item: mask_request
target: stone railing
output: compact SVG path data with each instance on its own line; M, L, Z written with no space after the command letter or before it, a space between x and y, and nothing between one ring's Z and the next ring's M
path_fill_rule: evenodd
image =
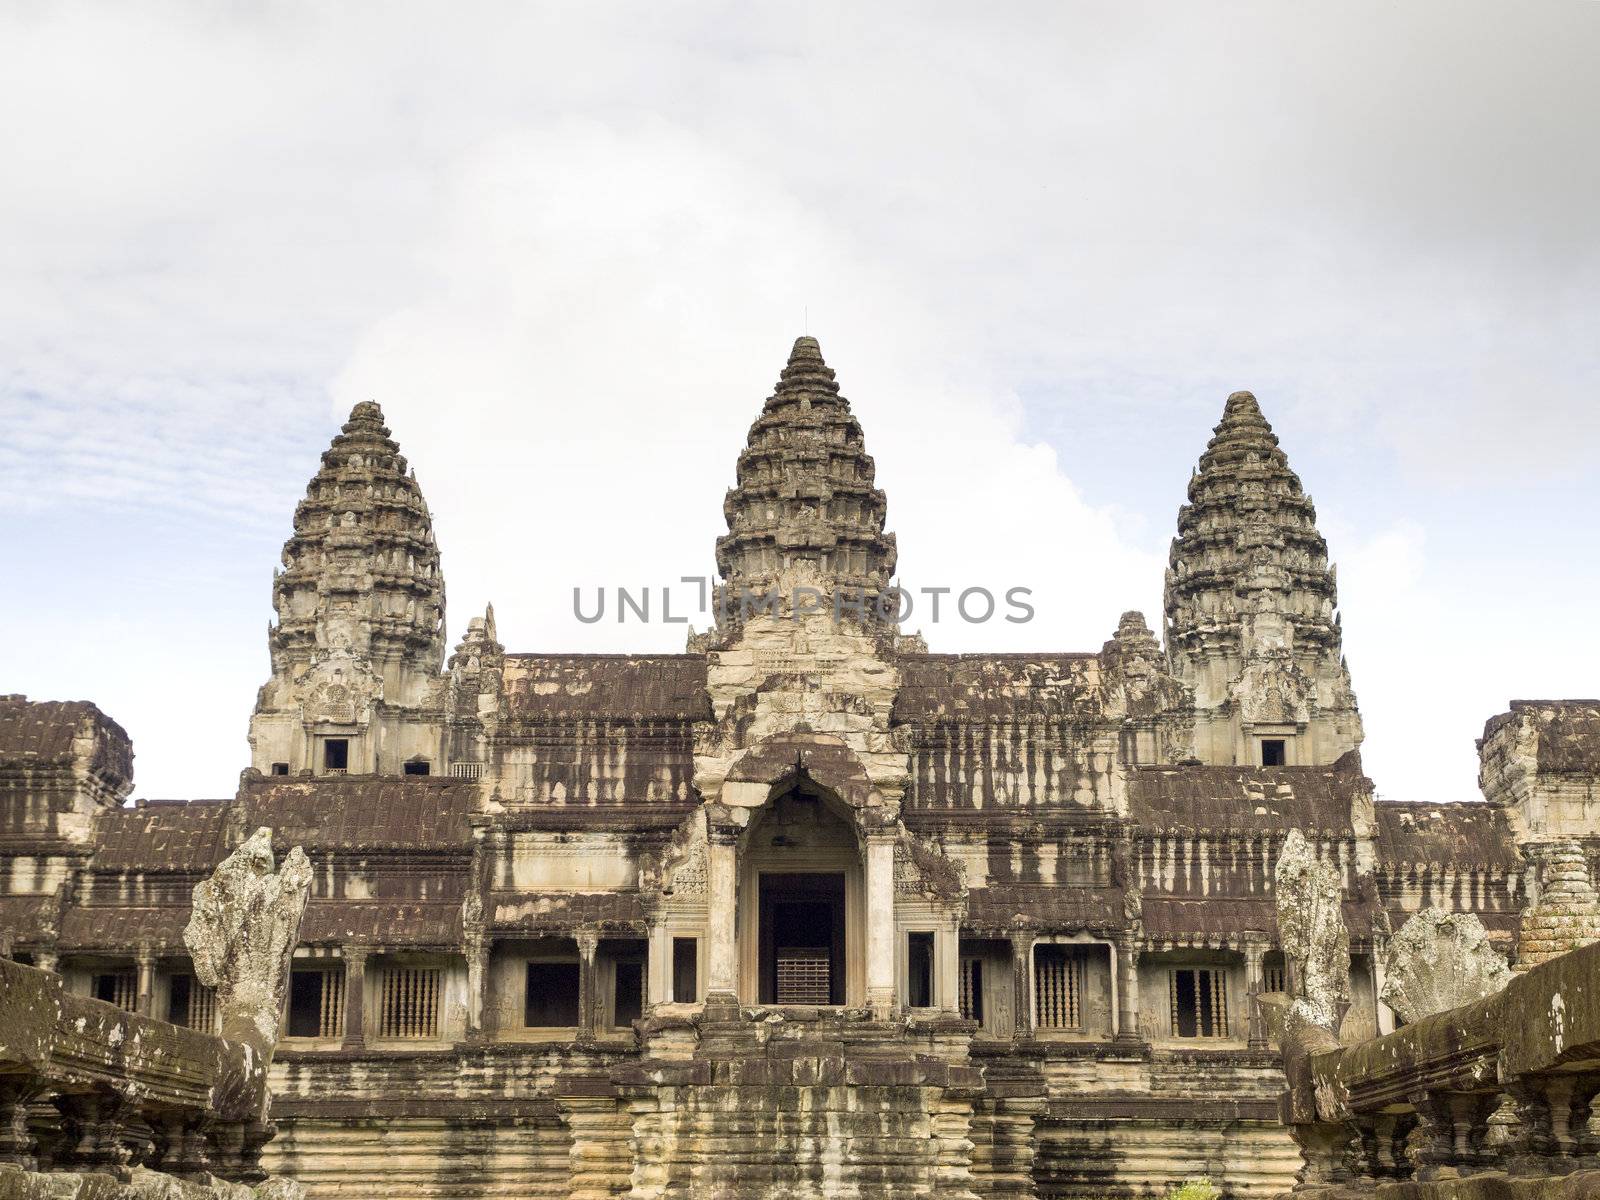
M1592 944L1531 969L1488 998L1419 1020L1389 1035L1352 1046L1335 1046L1330 1035L1286 1047L1285 1068L1290 1082L1282 1113L1306 1159L1295 1195L1428 1197L1485 1196L1571 1197L1600 1195L1600 1137L1590 1131L1591 1110L1600 1087L1600 944Z
M67 993L59 975L0 959L0 1196L36 1194L6 1190L33 1171L111 1175L125 1180L142 1169L203 1182L212 1175L237 1183L260 1183L259 1154L272 1131L261 1119L266 1107L266 1063L250 1046L127 1012L107 1003ZM57 1188L39 1195L77 1194Z

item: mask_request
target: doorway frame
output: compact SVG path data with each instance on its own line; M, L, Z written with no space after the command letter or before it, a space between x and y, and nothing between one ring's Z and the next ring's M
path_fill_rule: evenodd
M866 999L866 928L864 852L852 812L830 790L808 779L798 784L793 778L777 786L744 836L739 857L736 930L739 960L739 995L746 1004L758 1004L761 993L761 875L844 875L844 975L843 1004L829 1008L865 1006ZM843 834L836 842L816 847L773 846L762 834L766 816L772 812L775 801L801 789L816 796Z

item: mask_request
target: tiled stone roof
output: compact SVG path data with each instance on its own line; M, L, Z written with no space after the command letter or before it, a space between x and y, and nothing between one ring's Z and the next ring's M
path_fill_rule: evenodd
M1030 654L910 655L902 659L902 687L894 705L893 720L902 723L954 720L975 722L1020 720L1070 714L1098 707L1098 655L1091 653Z
M1118 929L1126 926L1120 889L1061 887L1042 885L996 885L969 891L966 925L974 930L997 932L1012 929Z
M1148 831L1191 830L1284 833L1297 828L1306 834L1348 834L1351 829L1351 806L1359 794L1371 786L1359 772L1335 767L1260 768L1223 766L1138 767L1129 777L1130 816Z
M466 851L469 840L468 817L476 800L474 783L442 777L342 776L308 779L255 776L247 778L240 789L241 825L248 831L263 825L273 829L276 846L328 850Z
M503 674L508 715L512 721L628 720L685 722L711 719L710 699L706 692L706 658L702 655L517 655L506 656Z
M125 781L132 779L132 748L128 736L119 724L103 713L95 704L85 701L29 701L25 696L13 695L0 696L0 764L64 764L73 758L74 740L92 727L99 732L92 768L98 771L109 771Z
M0 896L0 930L11 931L19 945L46 938L54 920L57 907L57 897L52 893L44 894Z
M1510 713L1491 719L1486 728L1486 736L1501 723L1514 719L1521 713L1532 712L1537 714L1539 730L1538 745L1538 768L1541 773L1590 774L1600 771L1600 700L1530 701L1512 701Z
M492 927L498 930L550 931L583 928L645 932L646 915L642 898L636 893L563 893L496 892L491 898Z
M1476 865L1502 870L1516 870L1520 865L1512 832L1503 811L1480 802L1441 804L1381 802L1375 806L1377 821L1376 855L1383 866L1446 864L1458 868Z
M458 947L463 936L461 903L420 903L393 901L310 901L301 925L299 941L309 944L323 943L340 945Z
M228 802L200 801L190 803L164 803L108 810L98 817L96 827L97 848L92 866L99 871L179 872L207 872L227 854L222 839Z
M191 913L187 905L118 907L96 906L70 908L62 918L59 948L66 950L95 950L102 953L122 953L130 956L143 944L156 950L187 953L182 934Z

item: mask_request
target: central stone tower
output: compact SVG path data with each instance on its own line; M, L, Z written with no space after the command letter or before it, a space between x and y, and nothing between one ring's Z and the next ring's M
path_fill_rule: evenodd
M253 767L265 774L400 772L428 775L439 761L443 679L445 589L428 506L376 403L358 403L328 449L295 512L293 532L282 549L282 570L274 573L273 603L277 618L268 635L272 675L259 694L250 727Z
M1194 690L1195 756L1208 765L1302 766L1330 764L1362 743L1362 727L1341 646L1335 572L1315 519L1315 509L1251 392L1232 394L1188 488L1188 503L1181 508L1165 583L1167 646L1172 674Z
M740 588L760 594L778 585L780 576L806 569L829 584L861 592L871 602L887 587L897 565L894 534L884 532L886 505L885 494L874 485L874 460L865 452L863 433L822 354L816 338L797 338L776 388L750 430L748 442L737 463L736 486L728 492L723 507L730 531L717 540L717 566L736 603Z

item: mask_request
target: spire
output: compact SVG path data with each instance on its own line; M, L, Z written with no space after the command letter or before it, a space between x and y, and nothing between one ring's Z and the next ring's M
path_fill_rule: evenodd
M1174 674L1195 688L1198 708L1231 709L1244 724L1304 726L1313 711L1339 714L1336 733L1317 742L1322 749L1338 743L1348 750L1360 743L1360 728L1347 672L1343 670L1335 575L1328 561L1328 546L1317 528L1315 509L1252 392L1232 393L1188 487L1188 502L1180 510L1164 588L1169 657Z
M730 532L717 540L717 569L729 585L759 592L775 584L781 572L807 562L826 583L861 589L871 598L886 588L895 568L896 550L893 535L884 533L886 499L874 485L874 462L865 452L862 431L823 357L816 338L798 337L774 391L764 405L737 463L737 485L726 494L724 509Z
M356 403L339 434L334 437L294 514L294 531L282 550L283 571L275 577L273 601L279 619L269 636L275 676L334 650L348 650L387 678L401 668L436 674L442 666L444 591L430 515L416 480L386 425L377 402ZM405 703L401 696L390 694L390 702Z
M1298 641L1337 648L1335 578L1328 564L1327 547L1316 526L1315 511L1252 392L1232 393L1188 487L1188 503L1181 508L1166 581L1166 616L1171 633L1180 644L1228 629L1236 636L1249 613L1271 611L1290 618Z

